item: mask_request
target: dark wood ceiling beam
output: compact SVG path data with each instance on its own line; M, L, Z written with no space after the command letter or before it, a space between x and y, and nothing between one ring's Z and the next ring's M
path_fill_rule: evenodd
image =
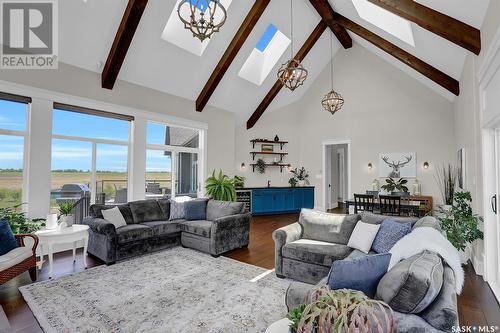
M271 89L257 108L248 120L247 123L247 129L252 128L257 122L263 114L267 108L282 89L283 85L278 79ZM294 59L301 61L303 61L306 56L316 43L328 26L324 20L321 20L307 39L299 51L295 55Z
M329 26L333 24L338 24L366 40L394 57L417 71L454 94L459 96L459 82L453 78L430 65L388 41L356 23L341 15L335 12L327 0L310 0L311 3L323 19L327 22Z
M423 28L436 34L478 55L481 50L481 36L479 30L458 20L427 7L413 0L367 0L397 15L417 24Z
M255 26L264 12L271 0L256 0L233 39L226 50L198 97L196 101L196 111L202 112L204 108L228 69Z
M149 0L129 0L129 1L114 40L105 65L103 70L101 79L103 88L112 89L115 83L135 33L147 4Z

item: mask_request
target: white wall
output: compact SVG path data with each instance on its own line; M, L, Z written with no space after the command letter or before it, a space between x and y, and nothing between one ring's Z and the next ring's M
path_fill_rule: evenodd
M422 182L422 194L432 195L438 204L441 200L439 190L434 179L434 167L440 164L451 162L455 156L452 104L447 100L409 76L358 45L354 45L352 49L339 51L335 58L335 89L344 96L345 102L343 109L333 116L322 109L320 101L331 88L329 66L322 72L307 92L302 100L284 109L266 113L252 130L246 132L242 126L236 132L236 161L240 161L250 150L248 139L255 137L270 137L277 133L282 139L289 140L290 160L294 165L303 166L310 172L311 183L316 186L315 197L316 208L323 208L322 151L322 140L351 139L352 193L363 193L370 188L373 179L378 177L377 162L379 152L417 152L418 179ZM279 182L281 176L274 174L259 175L247 170L248 185L263 185L268 178ZM427 160L430 164L430 168L424 171L422 164ZM373 168L370 172L367 166L371 161Z
M500 27L500 1L491 1L481 30L482 51L478 57L472 54L468 54L460 82L461 94L455 101L453 106L454 122L454 130L456 134L456 150L465 146L466 152L466 177L465 181L467 190L471 191L473 199L473 207L476 212L484 216L486 213L483 208L484 199L483 196L482 161L481 122L479 92L479 76L481 71L486 64L488 54L490 54L495 35L499 33ZM478 241L473 248L472 261L476 270L479 274L483 274L484 246L484 242Z

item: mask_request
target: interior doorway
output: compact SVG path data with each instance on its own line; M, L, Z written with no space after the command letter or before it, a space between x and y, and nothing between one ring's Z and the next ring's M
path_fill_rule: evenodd
M344 202L349 199L350 193L350 140L334 140L323 142L323 159L324 201L323 206L326 211L332 211L338 213L344 212Z

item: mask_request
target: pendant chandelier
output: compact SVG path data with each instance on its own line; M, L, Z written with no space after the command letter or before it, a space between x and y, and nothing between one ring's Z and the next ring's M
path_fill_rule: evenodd
M331 91L326 94L322 100L321 104L325 110L329 112L333 115L342 108L344 104L344 100L342 96L333 89L333 38L331 35L330 39L331 57L331 83L332 87Z
M291 26L290 30L291 40L291 56L290 60L283 64L278 71L278 78L284 86L293 91L300 86L303 85L308 75L308 71L304 68L299 60L294 59L293 36L293 0L290 1L291 8L290 13L291 11Z
M214 33L219 31L226 21L227 15L226 10L219 0L182 0L179 4L177 11L180 19L186 29L191 31L194 37L198 38L202 42L206 39L211 37Z

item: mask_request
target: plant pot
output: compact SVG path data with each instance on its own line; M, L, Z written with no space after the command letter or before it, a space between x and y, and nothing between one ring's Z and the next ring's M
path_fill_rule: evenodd
M459 257L462 264L463 265L467 264L469 259L470 259L471 253L471 248L468 244L464 250L457 251L459 252Z
M298 183L299 186L302 187L306 185L306 184L305 180L299 180Z
M61 224L62 223L65 223L67 227L70 227L74 224L75 220L75 216L73 214L70 214L66 215L61 215L59 220Z

